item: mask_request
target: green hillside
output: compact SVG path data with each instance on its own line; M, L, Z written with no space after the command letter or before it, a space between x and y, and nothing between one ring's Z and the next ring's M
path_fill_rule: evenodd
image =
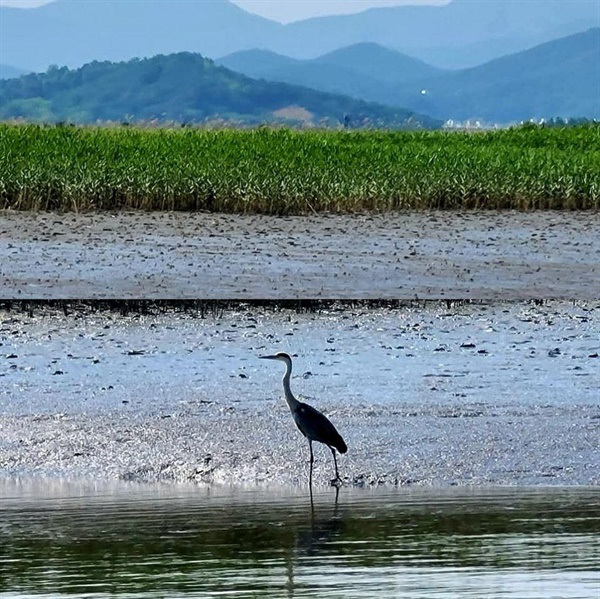
M219 66L198 54L179 53L120 63L92 62L79 69L53 68L42 74L32 74L16 79L0 81L0 119L22 119L38 122L55 122L66 121L83 124L103 121L203 123L223 119L241 124L284 122L289 123L300 122L323 126L345 124L352 127L371 126L433 128L440 123L427 117L417 116L408 110L387 107L341 96L286 84L254 80Z

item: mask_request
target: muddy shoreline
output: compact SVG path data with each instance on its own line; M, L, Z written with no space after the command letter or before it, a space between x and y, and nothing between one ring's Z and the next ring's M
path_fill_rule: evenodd
M569 299L595 299L600 297L600 212L419 212L348 216L288 217L243 216L197 213L112 213L82 214L27 213L0 211L0 300L34 299L165 300L317 300L324 299L357 300L472 299L476 300Z
M330 417L348 442L349 452L338 461L346 485L450 486L537 485L600 485L598 436L600 432L599 302L550 301L543 303L495 302L449 306L444 302L393 308L322 309L313 313L246 306L204 316L170 309L162 313L122 315L111 311L66 313L48 305L33 312L0 311L0 477L72 478L222 485L305 485L307 475L308 445L294 426L281 394L281 367L257 359L262 352L285 351L296 354L293 391ZM326 447L316 450L316 484L327 485L331 474L331 457Z

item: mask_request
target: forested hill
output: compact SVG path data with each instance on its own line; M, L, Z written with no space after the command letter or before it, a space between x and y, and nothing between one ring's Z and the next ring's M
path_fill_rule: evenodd
M91 123L99 121L126 121L133 122L157 120L164 122L198 123L221 119L243 124L282 122L329 126L341 123L351 127L382 126L397 128L434 128L440 125L439 121L399 108L392 108L347 97L287 84L255 80L220 66L198 54L178 53L119 63L93 62L75 70L53 67L43 74L30 74L19 78L0 81L0 118L50 122L65 121L77 123Z

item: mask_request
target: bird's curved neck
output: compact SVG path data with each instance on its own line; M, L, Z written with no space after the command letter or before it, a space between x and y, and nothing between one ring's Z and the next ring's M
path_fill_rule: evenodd
M286 362L286 371L283 378L283 383L285 398L288 405L291 411L293 412L298 408L299 402L294 396L291 390L290 383L292 368L291 362Z

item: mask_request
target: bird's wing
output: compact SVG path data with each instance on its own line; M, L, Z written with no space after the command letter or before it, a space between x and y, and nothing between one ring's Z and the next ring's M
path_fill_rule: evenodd
M345 442L335 427L326 416L308 404L300 403L294 414L294 419L299 429L308 439L320 442L336 448L340 453L344 453L347 449Z

